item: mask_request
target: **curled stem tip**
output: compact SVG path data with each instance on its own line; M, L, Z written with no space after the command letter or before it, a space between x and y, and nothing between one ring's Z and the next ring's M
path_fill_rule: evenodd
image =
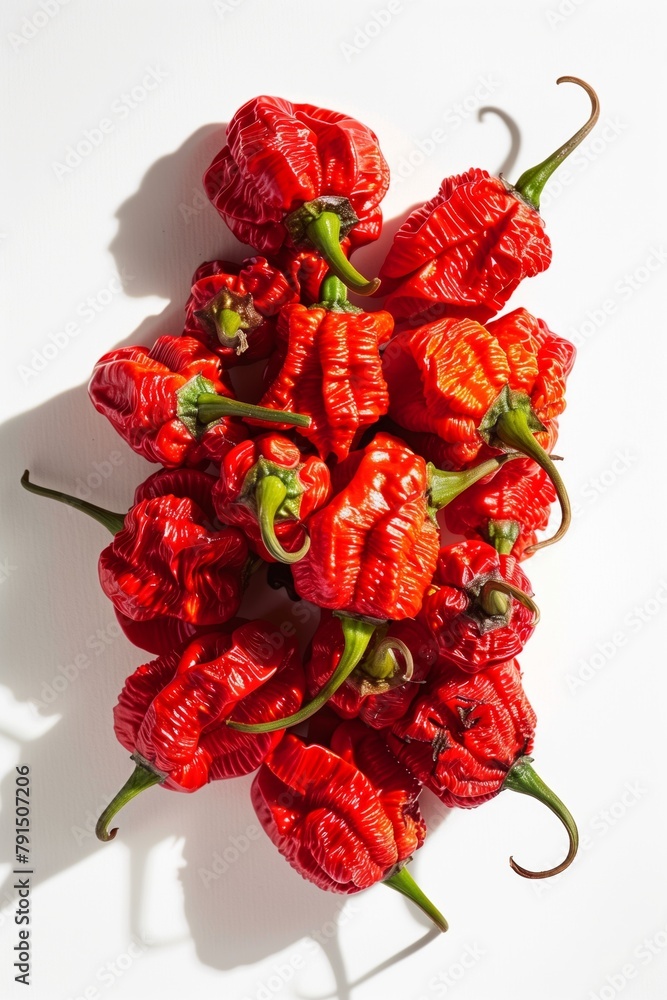
M280 562L287 564L292 564L303 558L307 553L310 547L310 538L306 535L306 540L301 548L293 552L286 551L281 544L276 534L275 519L277 513L287 494L287 488L278 476L268 475L259 479L255 491L255 499L262 540L266 548L273 558Z
M600 108L598 96L592 87L580 78L572 76L562 76L557 79L557 84L568 82L574 83L585 90L591 100L591 112L588 120L573 136L560 146L543 161L539 164L524 172L514 186L515 191L526 201L530 203L535 209L539 210L540 197L549 178L562 162L584 139L591 131L598 120Z
M441 932L446 932L448 928L448 923L446 919L422 891L405 867L396 872L383 880L383 884L388 886L408 898L428 916Z
M97 838L101 841L108 842L114 839L117 833L117 828L109 830L107 828L110 821L120 810L123 806L142 791L164 780L166 775L151 769L140 762L134 754L131 758L137 762L133 773L98 819L95 830Z
M21 478L21 484L27 491L40 496L52 499L85 513L103 525L114 535L121 531L124 525L125 515L113 512L66 493L37 485L30 481L29 471L25 470Z
M367 659L361 666L364 673L374 678L381 680L391 677L396 673L398 665L395 653L400 653L404 663L401 674L401 682L405 683L412 679L414 671L414 661L409 647L401 640L394 637L387 637L380 641Z
M271 732L299 724L314 715L333 695L357 666L363 655L378 623L339 614L345 640L345 644L341 658L336 668L326 684L313 699L294 714L284 718L263 723L249 724L235 722L231 719L225 720L230 728L245 732Z
M564 860L558 865L550 869L536 872L520 866L510 856L510 865L517 874L529 879L547 878L562 872L572 863L577 853L579 840L577 826L570 812L564 804L536 773L531 765L532 758L524 757L518 760L509 771L504 783L503 787L531 796L546 805L560 820L568 833L569 841L569 850Z
M483 585L480 591L480 603L488 614L503 614L509 609L495 611L487 609L494 607L494 601L499 608L503 605L496 600L495 594L514 598L534 613L534 626L538 625L540 618L540 612L538 606L524 591L505 580L488 580Z

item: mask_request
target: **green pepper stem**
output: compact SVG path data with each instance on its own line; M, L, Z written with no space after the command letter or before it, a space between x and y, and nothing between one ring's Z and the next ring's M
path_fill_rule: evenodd
M590 132L599 118L599 99L591 86L579 78L570 76L559 77L556 83L571 82L583 88L589 96L592 107L589 119L574 135L539 164L525 171L514 186L514 190L535 209L539 210L540 199L544 188L550 177L563 161L583 140Z
M114 535L121 531L124 525L125 515L107 510L65 493L36 485L30 481L28 469L21 478L21 485L28 491L37 495L53 499L72 507L87 514L107 528Z
M516 873L526 878L534 879L550 877L563 871L573 862L578 849L578 830L572 815L564 804L542 780L531 766L532 757L521 757L512 767L506 777L503 787L535 798L546 806L560 819L568 833L569 841L569 849L565 860L552 869L536 872L526 869L519 865L510 856L510 865Z
M505 614L510 606L506 602L503 610L492 610L492 608L502 606L503 602L497 598L513 597L533 612L534 616L533 626L537 625L540 619L540 611L535 602L524 592L519 588L504 580L489 580L484 583L480 591L479 598L480 603L485 612L491 615L498 614Z
M95 830L97 838L104 842L112 841L118 832L116 828L107 831L108 824L124 805L141 792L150 787L163 781L167 775L157 771L148 766L139 755L132 755L131 759L135 760L136 764L133 773L98 819Z
M287 717L269 722L252 724L237 723L230 719L225 720L230 728L245 732L270 732L296 725L314 715L329 699L345 681L359 663L378 623L339 614L345 643L340 661L329 680L317 695L297 712Z
M461 471L444 471L439 469L431 463L427 463L428 487L428 495L429 505L436 510L440 510L455 499L469 487L484 478L494 473L509 461L515 459L517 455L502 455L490 459L470 469Z
M495 548L500 555L510 555L519 536L520 532L520 526L516 521L508 520L494 520L492 519L488 521L486 528L486 535L488 540Z
M442 932L447 932L448 924L445 918L423 892L404 866L399 871L384 879L382 884L388 886L408 898L424 912Z
M231 309L223 308L216 316L220 329L225 337L231 340L235 337L241 325L242 320L239 313Z
M259 524L263 543L273 558L279 562L290 564L297 562L306 555L310 547L310 539L307 535L303 546L295 552L289 552L284 549L277 537L275 526L275 518L276 514L287 495L287 488L285 484L278 476L272 475L260 477L255 488L255 499Z
M276 410L209 393L200 393L197 398L197 418L200 423L207 424L226 416L233 416L248 417L269 422L288 424L306 428L310 426L312 420L309 416L288 411Z
M403 641L393 637L386 637L380 641L370 655L359 665L359 669L367 676L377 680L385 680L395 677L400 669L394 651L400 653L404 661L404 665L401 675L401 683L408 682L412 678L414 671L414 663L411 651Z
M530 427L528 412L520 406L506 410L500 414L494 427L495 436L502 442L534 460L549 476L556 490L562 514L560 526L554 536L526 548L525 553L529 554L559 541L565 534L571 522L571 508L569 498L563 481L552 459L537 441Z
M350 289L361 295L371 295L379 288L380 282L378 278L370 281L354 268L343 252L340 243L340 218L335 212L323 211L306 226L306 233L309 240L319 251L327 262L332 273L337 277Z

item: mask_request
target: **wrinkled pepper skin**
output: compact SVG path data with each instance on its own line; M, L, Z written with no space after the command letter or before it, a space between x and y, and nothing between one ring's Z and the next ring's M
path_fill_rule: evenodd
M523 690L518 662L511 661L474 674L453 669L441 673L433 672L424 689L413 702L404 718L395 723L387 737L391 750L416 778L437 795L446 806L474 807L492 798L501 791L508 773L515 763L531 751L535 734L536 718Z
M235 394L221 371L219 358L193 337L162 336L150 350L136 346L120 348L104 355L95 366L89 386L89 394L95 408L106 417L131 448L149 461L170 468L186 465L196 466L219 460L232 446L248 436L240 419L228 416L208 426L199 425L190 411L195 402L188 399L190 386L195 399L199 391L214 393L233 399Z
M343 719L357 718L373 729L383 729L391 725L402 717L419 691L431 668L440 659L437 644L427 629L416 620L406 619L391 624L383 638L399 639L409 648L413 662L413 672L409 680L402 680L400 666L395 675L380 678L364 670L364 666L373 654L373 647L354 671L329 700L328 705ZM342 655L345 643L340 620L326 609L322 614L320 623L311 641L305 667L308 691L311 696L317 694L333 673Z
M526 395L533 413L544 429L535 433L536 440L547 451L553 446L557 431L556 419L565 409L565 383L575 358L575 346L551 332L545 324L523 309L518 309L488 324L486 328L471 320L446 319L398 334L384 352L383 367L390 394L389 415L400 425L414 431L435 435L439 440L438 460L441 468L462 468L498 450L486 443L480 432L484 419L503 391Z
M531 460L519 459L503 466L494 477L487 481L475 484L445 508L444 517L448 531L458 535L492 542L493 525L513 529L517 536L511 547L511 554L518 560L523 559L526 548L536 543L536 532L545 529L548 524L551 506L557 500L554 487L546 473Z
M212 497L218 517L223 523L236 525L242 530L252 551L268 563L277 561L263 542L261 529L258 519L257 486L262 477L273 476L279 478L287 487L287 494L275 517L274 526L278 541L287 552L294 552L303 546L306 534L303 522L327 502L331 494L331 481L328 467L316 455L305 456L290 439L276 433L269 433L241 443L227 454L221 463L220 476L213 489Z
M337 471L334 496L326 505L310 517L307 524L312 544L305 557L292 566L294 585L299 596L322 607L383 620L414 618L420 610L423 596L435 569L439 547L439 533L426 505L428 484L426 463L398 439L379 433L363 451L354 454Z
M522 280L544 271L551 263L551 246L540 214L517 195L509 185L480 169L472 169L461 175L444 179L436 196L412 213L398 231L380 272L384 291L392 290L384 305L399 322L406 322L411 328L447 317L464 317L482 324L498 313Z
M240 604L244 583L243 576L248 556L247 544L241 531L233 526L215 530L204 512L191 498L168 494L144 500L132 507L125 516L123 527L101 554L98 567L101 586L118 612L134 621L145 621L166 616L178 618L192 625L217 625L234 616Z
M515 597L504 595L502 607L496 609L485 595L485 587L492 587L493 582L508 583L530 597L533 593L529 581L512 556L501 555L490 545L482 541L471 540L443 547L440 551L432 584L425 596L419 619L435 638L441 657L463 670L473 673L493 665L506 662L519 655L535 628L536 618L534 612Z
M277 97L261 96L249 101L234 114L227 128L227 144L217 155L204 176L204 185L209 198L236 237L262 253L275 254L284 243L293 244L283 219L304 204L324 196L337 196L347 198L359 221L349 232L351 247L359 247L378 238L381 226L380 202L388 187L389 171L374 133L363 124L348 116L307 104L295 104Z
M238 365L251 364L270 355L274 347L277 316L282 307L299 298L299 287L263 257L252 257L239 264L223 260L214 260L200 265L193 276L191 292L185 307L185 324L183 333L200 341L212 352L220 358L225 369ZM240 316L239 330L227 336L220 314L224 308Z
M319 306L308 307L295 303L281 310L277 332L277 351L269 370L270 383L259 404L272 409L293 410L311 417L311 425L299 432L310 441L324 461L331 455L340 461L346 457L365 429L374 424L389 408L389 396L383 374L379 350L389 339L393 330L393 320L387 312L346 312Z
M283 733L249 734L237 732L223 724L229 713L260 712L270 717L278 717L299 707L303 696L304 683L295 643L287 639L278 652L269 641L276 629L268 622L256 621L239 624L222 632L203 636L190 643L185 650L168 654L138 668L126 681L114 711L114 728L119 742L132 753L138 753L147 764L166 775L162 783L164 787L183 792L193 792L210 781L247 774L254 770L279 741Z
M297 737L288 733L261 766L252 786L251 798L260 823L281 854L300 875L323 889L340 893L354 893L382 881L424 841L425 827L418 810L419 785L389 752L382 737L363 727L353 728L333 733L331 749L315 744L307 746Z

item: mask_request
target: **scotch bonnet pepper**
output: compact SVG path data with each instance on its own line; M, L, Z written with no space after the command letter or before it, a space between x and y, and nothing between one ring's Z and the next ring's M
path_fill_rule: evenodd
M101 841L112 840L117 831L107 829L111 819L127 802L154 783L176 791L194 792L210 781L252 773L280 739L281 733L254 735L235 732L221 723L231 710L261 712L272 718L299 707L303 694L303 677L294 640L286 640L277 651L270 641L275 629L268 622L254 621L195 639L182 653L170 653L138 668L126 681L114 711L114 728L120 744L130 751L136 765L133 774L99 818L95 832Z
M434 514L471 483L494 472L507 458L494 458L473 469L461 472L442 472L427 464L400 440L380 432L363 450L354 453L334 471L335 494L330 501L307 520L311 544L307 554L290 568L298 596L323 608L333 609L340 619L345 646L334 672L315 697L296 714L280 722L291 726L309 717L330 698L359 663L377 626L387 621L415 617L434 573L439 547L439 533ZM269 731L276 723L241 725L231 718L227 724L249 731ZM413 669L409 650L403 652L407 670Z
M539 619L538 609L531 599L532 591L529 581L512 556L499 555L493 547L483 541L471 540L441 548L431 586L425 596L419 618L435 639L440 655L463 670L471 673L511 659L519 654L530 637Z
M276 847L298 873L321 888L340 893L354 893L381 882L411 898L443 932L448 927L444 917L422 893L403 866L425 838L425 825L417 807L420 786L389 752L382 737L360 725L349 723L341 725L333 734L330 748L315 744L308 746L289 732L261 766L252 785L251 798L260 823Z
M492 544L500 553L512 555L519 560L530 555L537 542L536 531L544 530L548 524L551 506L556 499L556 492L547 474L531 460L519 459L506 465L490 480L477 483L470 487L462 497L457 498L448 505L444 513L445 524L450 532L470 538L479 538Z
M267 562L293 563L304 556L310 543L303 524L307 517L327 502L331 493L329 468L316 455L304 456L294 442L279 434L271 433L243 442L229 452L221 464L220 477L213 489L213 501L220 520L225 523L238 525L243 531L252 550Z
M262 406L275 410L294 410L311 418L309 426L299 430L316 447L323 460L332 455L339 460L344 459L366 429L388 410L389 401L379 350L390 338L394 322L387 311L364 312L347 301L345 286L335 277L328 277L322 287L321 300L316 307L306 307L300 304L287 305L280 313L277 335L277 355L271 366L270 384L260 401Z
M67 494L31 484L27 471L22 478L22 485L30 491L59 501L82 511L100 522L114 535L114 539L100 554L98 569L102 589L122 615L136 622L173 617L193 625L218 625L234 616L240 604L248 566L248 547L242 532L234 527L213 528L205 512L186 494L187 483L180 496L171 493L159 494L156 479L151 484L149 497L132 506L126 515L109 511ZM175 489L175 476L166 476L164 489Z
M150 461L171 468L220 460L232 446L247 437L246 429L236 417L251 416L265 421L308 425L309 419L295 414L275 413L237 400L221 369L220 359L195 338L162 336L149 351L142 347L125 347L107 353L96 364L89 386L89 394L95 408L105 416L133 450Z
M238 365L251 364L270 355L274 346L277 315L283 306L298 298L298 291L282 272L273 266L263 257L253 257L238 264L218 259L201 265L193 276L190 296L186 304L184 334L201 341L220 358L225 369Z
M248 101L234 114L227 128L227 145L219 152L204 175L204 185L209 198L238 239L264 253L275 254L284 244L316 248L343 282L360 293L369 294L377 289L378 281L369 282L347 261L339 242L346 235L354 249L378 238L381 226L380 203L389 185L389 171L374 133L354 118L308 104L294 104L277 97L261 96Z
M569 848L566 858L554 868L539 872L528 871L510 858L512 869L527 878L543 878L562 872L574 859L578 846L578 834L575 822L564 804L542 781L531 766L536 717L523 689L518 663L514 660L474 674L453 669L443 672L432 672L426 686L412 703L404 718L394 724L387 737L391 750L413 775L450 807L472 808L494 797L503 789L510 789L536 798L558 816L568 833Z
M444 458L451 468L460 468L498 451L521 452L534 460L547 472L556 489L562 512L562 523L553 538L539 543L535 548L554 543L566 532L571 516L569 500L562 479L547 451L557 436L557 418L565 408L565 383L574 361L576 348L522 308L482 326L471 320L446 319L398 334L389 344L383 356L384 375L390 390L390 417L410 430L433 435L440 461Z
M589 120L575 135L537 166L526 171L514 186L479 169L473 169L459 176L445 178L436 196L411 214L398 231L380 272L384 290L391 290L384 306L398 319L415 326L447 316L461 316L484 323L499 311L522 280L546 269L551 261L551 246L538 210L542 191L552 173L591 131L599 116L599 103L595 93L589 85L575 77L561 77L556 83L573 82L584 88L591 100L592 110Z

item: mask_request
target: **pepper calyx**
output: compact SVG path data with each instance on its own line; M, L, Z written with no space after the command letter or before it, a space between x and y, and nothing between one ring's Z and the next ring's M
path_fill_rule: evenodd
M332 273L351 289L361 295L372 295L379 287L380 283L379 279L368 280L354 268L345 255L340 245L341 241L359 221L348 199L344 197L324 195L304 204L284 218L284 223L295 246L308 246L315 247L326 261Z
M360 314L363 310L349 302L347 298L347 288L344 282L335 274L327 274L320 287L320 302L308 308L318 308L333 312L353 314Z
M290 552L284 549L276 534L275 521L279 511L287 495L287 488L281 478L270 474L259 479L255 491L255 499L258 521L260 528L263 543L270 554L275 560L288 564L292 564L305 557L310 547L310 538L306 535L305 542L298 550Z
M362 697L382 694L411 681L414 671L414 662L410 649L403 641L393 637L384 637L379 640L361 661L350 676L349 680ZM402 665L399 661L397 653L401 655Z
M270 732L297 725L314 715L340 687L359 663L379 622L375 620L369 620L340 612L336 614L341 620L345 643L343 652L337 666L324 686L309 702L295 713L285 718L262 723L248 724L234 722L231 718L225 720L227 725L242 732Z
M161 783L168 777L167 773L158 770L140 754L135 752L130 758L135 761L136 766L132 774L100 816L96 825L95 832L98 839L104 842L112 841L118 832L116 827L109 831L107 828L110 821L120 810L124 805L141 792L154 785Z
M237 502L247 505L252 511L257 511L256 494L257 486L263 478L271 476L280 480L285 487L285 497L276 511L276 519L298 518L303 494L305 490L299 475L300 470L304 467L304 463L300 463L292 467L281 465L262 456L257 461L249 470L244 478Z
M224 285L217 294L202 309L196 310L194 314L209 334L216 338L223 347L235 349L237 355L244 353L248 347L247 333L252 331L262 324L264 320L261 314L255 309L252 294L240 295Z
M521 528L518 522L511 520L496 520L490 519L486 526L486 536L488 541L496 550L501 555L510 555L515 544L519 537Z
M441 932L446 932L449 924L445 918L419 887L405 867L406 861L395 866L381 883L400 893L410 900L427 915Z
M510 865L515 872L525 878L534 879L550 877L564 871L573 861L577 853L579 840L577 826L570 812L564 804L536 773L532 767L533 757L523 756L517 760L508 772L502 787L531 796L547 806L560 820L568 833L569 847L566 857L560 864L550 869L536 872L519 866L510 856Z

